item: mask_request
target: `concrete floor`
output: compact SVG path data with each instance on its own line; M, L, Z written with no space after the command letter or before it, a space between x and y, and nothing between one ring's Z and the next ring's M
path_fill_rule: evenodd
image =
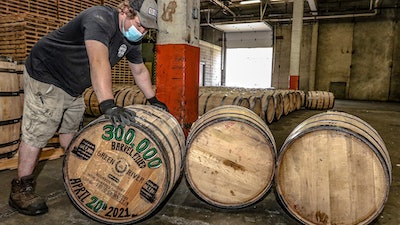
M181 180L176 189L166 203L157 213L140 224L153 225L243 225L265 224L282 225L289 225L301 224L287 214L278 203L275 197L275 191L273 187L263 200L247 208L236 210L224 210L213 207L196 198L187 187L185 180ZM0 171L0 219L0 224L10 225L71 224L81 225L100 224L85 216L76 209L70 201L64 188L62 174L62 158L54 160L44 161L39 164L37 192L41 195L46 197L49 208L49 214L33 217L21 215L9 207L7 202L10 189L10 181L16 174L16 170L8 170ZM359 117L375 128L384 140L390 155L393 168L393 181L390 189L389 198L385 205L384 210L372 224L400 225L400 153L398 149L400 145L399 133L400 129L400 103L373 102L337 100L334 109L346 112ZM324 111L302 109L283 117L269 126L275 138L278 150L290 132L302 121L313 115Z

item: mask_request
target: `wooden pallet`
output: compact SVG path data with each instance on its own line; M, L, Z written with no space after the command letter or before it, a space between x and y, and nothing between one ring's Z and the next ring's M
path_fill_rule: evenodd
M12 56L14 60L25 60L26 56L29 54L30 50L33 46L39 39L60 26L60 22L52 18L33 13L20 13L16 14L11 14L5 15L0 17L0 55Z
M117 7L121 2L120 0L104 0L104 5L112 6L113 7Z
M10 56L15 60L25 60L34 44L42 37L68 22L85 9L95 5L105 5L117 7L121 0L3 0L0 6L0 55ZM117 84L121 83L126 84L134 84L134 80L131 74L127 60L123 59L116 65L112 69L113 78L112 82Z
M82 11L92 6L99 5L103 4L101 0L91 0L93 1L85 0L76 1L66 0L59 0L58 3L58 19L63 22L68 22Z
M29 8L29 1L27 0L3 0L2 3L1 5L0 3L0 13L3 14L18 13L22 13L27 12L27 11Z
M113 84L135 84L128 62L126 58L123 58L122 60L115 65L112 69L112 80Z
M63 148L45 147L47 148L43 148L43 149L40 156L39 161L50 160L58 159L64 155L64 150ZM18 165L18 154L16 154L11 158L6 158L0 159L0 171L3 170L10 169L8 170L17 169Z
M2 0L2 4L0 6L0 13L3 14L26 13L30 13L39 14L43 16L53 17L57 15L58 5L58 0Z

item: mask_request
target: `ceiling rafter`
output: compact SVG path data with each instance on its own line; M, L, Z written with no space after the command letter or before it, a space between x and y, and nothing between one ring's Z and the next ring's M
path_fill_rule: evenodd
M290 21L293 11L293 0L261 0L262 3L245 5L240 4L240 2L245 0L201 0L202 23L222 23L241 22L239 21L247 22L279 20L280 19ZM371 16L375 15L378 9L383 8L398 8L398 0L303 0L307 3L304 4L304 18L324 19L325 18L343 18L352 17Z

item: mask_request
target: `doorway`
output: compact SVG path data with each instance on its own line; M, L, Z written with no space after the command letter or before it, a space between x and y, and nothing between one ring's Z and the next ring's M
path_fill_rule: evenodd
M232 87L259 88L271 88L272 64L273 48L269 47L264 47L260 48L226 48L226 76L225 85Z

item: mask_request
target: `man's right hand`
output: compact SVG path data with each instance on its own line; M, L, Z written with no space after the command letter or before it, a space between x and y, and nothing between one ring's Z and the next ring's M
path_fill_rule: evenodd
M119 124L123 126L129 125L133 125L135 122L136 113L135 112L125 108L118 106L116 106L114 101L113 99L109 99L100 103L99 106L102 112L104 112L105 118L110 119L115 127Z

